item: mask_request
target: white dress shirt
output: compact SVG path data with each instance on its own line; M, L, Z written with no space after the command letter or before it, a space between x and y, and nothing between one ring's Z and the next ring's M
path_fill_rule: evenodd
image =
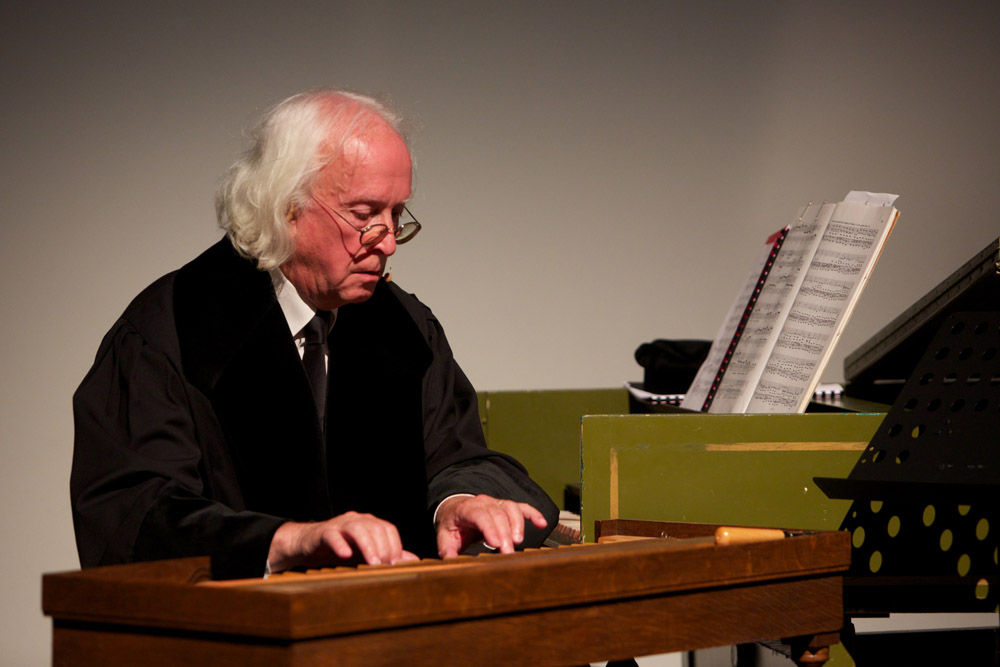
M317 312L303 300L295 288L278 268L273 268L268 271L279 303L297 348L300 358L302 358L304 352L305 336L304 329ZM325 342L323 346L325 365L329 368L329 347ZM337 309L331 311L330 322L330 330L336 321Z

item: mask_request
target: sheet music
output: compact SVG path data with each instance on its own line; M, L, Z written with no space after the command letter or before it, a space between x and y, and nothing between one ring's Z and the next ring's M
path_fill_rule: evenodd
M785 319L793 304L791 296L796 293L805 278L809 264L815 254L834 208L833 203L803 207L798 213L748 321L724 378L709 409L710 413L744 412L781 331L780 325Z
M836 205L782 328L747 408L746 412L800 412L804 410L819 379L819 372L826 364L867 279L895 219L897 211L890 205L868 205L856 198Z
M685 409L700 411L707 397L728 349L772 251L779 231L768 238L761 248L740 291L730 307L722 324L718 331L708 354L691 385L686 392L680 406Z
M854 202L863 203L872 206L893 206L899 195L888 193L875 193L864 191L850 191L843 201L847 202Z

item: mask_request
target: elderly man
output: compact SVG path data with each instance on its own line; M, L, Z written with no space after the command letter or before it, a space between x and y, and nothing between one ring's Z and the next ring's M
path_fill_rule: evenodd
M264 116L246 153L229 170L218 191L216 212L227 237L185 266L150 285L128 307L103 340L93 367L74 396L76 434L71 489L78 548L83 566L210 553L217 578L260 576L267 571L350 562L393 563L431 555L453 556L478 540L507 553L519 544L538 545L557 518L557 509L517 462L485 448L473 388L455 362L439 322L422 303L382 277L389 257L421 228L405 206L411 195L411 160L395 115L373 99L343 91L321 90L288 98Z

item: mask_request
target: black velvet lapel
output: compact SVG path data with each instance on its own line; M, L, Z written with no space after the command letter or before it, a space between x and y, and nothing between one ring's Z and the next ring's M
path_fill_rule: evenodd
M267 273L256 268L253 263L238 256L225 238L177 273L174 307L185 375L212 403L231 448L247 509L300 520L329 518L330 514L324 447L308 381Z
M423 381L433 356L422 333L391 287L381 282L370 300L342 307L331 334L326 447L306 375L267 274L236 254L225 239L177 273L174 305L185 376L210 399L231 447L247 509L300 520L321 520L349 510L371 513L396 524L407 549L428 556L436 553L432 523L426 509L427 466L423 442Z
M207 393L211 392L219 378L250 334L264 321L270 310L278 307L268 274L257 269L252 262L237 255L228 241L224 238L179 270L175 281L174 308L178 331L182 347L185 376L195 385Z
M328 457L334 513L350 509L372 513L395 524L406 548L422 555L437 555L432 525L422 501L427 495L427 470L423 442L423 380L432 356L422 333L387 284L380 283L372 297L365 302L341 307L330 340L331 352L327 411Z

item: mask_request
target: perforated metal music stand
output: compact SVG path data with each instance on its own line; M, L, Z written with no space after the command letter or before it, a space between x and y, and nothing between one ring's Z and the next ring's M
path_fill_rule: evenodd
M944 321L877 432L847 479L816 478L816 483L829 497L855 500L840 528L851 532L853 546L851 576L845 582L845 607L862 612L945 611L996 611L1000 597L997 557L1000 538L1000 312L953 312Z

